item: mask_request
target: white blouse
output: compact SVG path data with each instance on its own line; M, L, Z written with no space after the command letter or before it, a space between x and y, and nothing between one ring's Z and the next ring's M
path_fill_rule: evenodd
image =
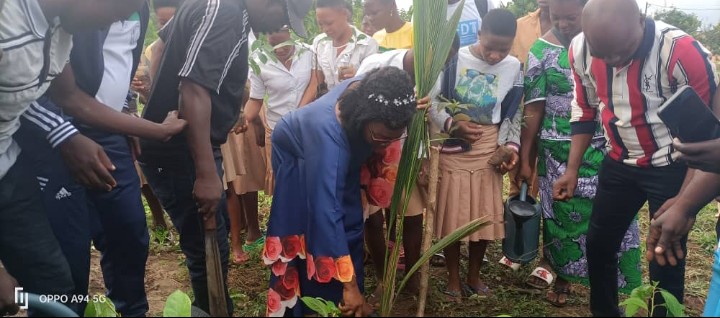
M351 26L353 32L353 36L347 45L339 55L336 54L336 49L333 44L333 40L324 33L317 36L313 42L313 48L317 57L317 69L323 72L328 89L331 89L340 82L338 79L338 66L342 64L349 63L357 70L365 58L378 52L378 44L372 37L365 34L353 26Z
M263 99L267 95L268 99L265 109L268 126L273 129L282 116L298 108L307 87L308 87L311 77L311 73L314 67L315 54L304 44L295 48L296 52L289 70L282 63L273 61L269 59L264 65L257 56L253 56L260 68L260 74L257 74L251 69L249 78L251 87L250 92L250 98L257 99Z

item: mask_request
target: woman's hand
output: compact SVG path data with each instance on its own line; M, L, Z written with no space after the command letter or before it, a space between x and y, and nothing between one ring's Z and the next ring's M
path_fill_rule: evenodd
M500 171L503 175L514 169L517 164L519 160L519 156L518 153L511 149L507 149L510 153L506 161L502 162L500 166Z
M417 110L424 110L429 108L430 104L430 98L431 97L427 96L426 97L418 99L417 100Z
M350 317L362 317L368 315L372 312L371 308L366 302L365 298L360 292L355 281L344 284L343 293L343 302L338 306L343 316Z

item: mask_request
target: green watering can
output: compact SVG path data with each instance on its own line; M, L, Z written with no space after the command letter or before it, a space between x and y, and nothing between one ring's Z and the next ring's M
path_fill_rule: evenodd
M528 184L523 182L521 186L520 195L509 198L505 204L504 218L505 224L505 238L502 243L502 247L505 257L515 263L525 264L529 263L537 257L538 253L541 216L541 207L535 199L527 196L528 190Z

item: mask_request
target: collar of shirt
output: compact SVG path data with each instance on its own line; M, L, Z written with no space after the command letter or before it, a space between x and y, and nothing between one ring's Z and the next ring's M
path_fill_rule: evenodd
M275 60L271 59L267 59L267 63L262 63L256 51L251 58L256 61L259 65L263 65L270 66L287 73L292 73L291 71L294 66L304 55L308 54L312 54L312 49L309 45L302 43L295 45L295 51L292 56L292 65L290 70L286 68L284 64L279 60L275 56ZM274 54L273 52L269 54Z
M352 30L352 35L350 40L349 43L354 43L357 45L369 45L369 39L372 37L363 33L353 25L350 25L350 26ZM332 40L326 33L322 33L324 34L321 34L320 42L326 41L330 41L332 44Z
M644 30L643 40L640 46L633 55L633 59L641 59L646 57L652 51L655 41L655 28L656 28L654 20L650 18L646 18Z

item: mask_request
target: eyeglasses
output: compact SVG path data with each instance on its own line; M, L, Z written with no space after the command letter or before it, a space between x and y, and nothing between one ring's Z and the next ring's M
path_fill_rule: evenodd
M372 141L381 145L386 146L393 143L394 142L406 139L408 134L404 134L400 137L392 139L387 139L377 138L374 132L371 128L368 127Z

